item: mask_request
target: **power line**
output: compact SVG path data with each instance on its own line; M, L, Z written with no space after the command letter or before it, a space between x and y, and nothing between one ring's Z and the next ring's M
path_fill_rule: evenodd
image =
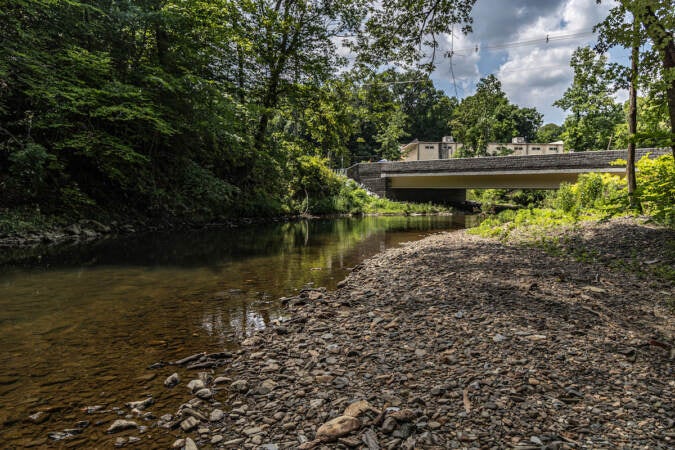
M458 98L458 94L455 77L454 72L452 56L454 52L454 23L451 28L451 47L449 59L450 66L450 70L452 77L453 84L455 93L455 97Z

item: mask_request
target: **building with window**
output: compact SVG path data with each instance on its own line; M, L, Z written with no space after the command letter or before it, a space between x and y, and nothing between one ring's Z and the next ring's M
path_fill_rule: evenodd
M456 143L451 136L444 136L441 142L421 142L417 140L401 147L401 156L403 161L433 160L442 159L448 159L453 157L457 151L462 145L461 143Z
M463 144L455 142L451 136L442 137L442 142L421 142L416 140L401 147L401 157L402 161L413 161L447 159L455 157L458 150L463 147ZM490 156L506 156L510 155L519 156L534 155L557 154L564 152L564 145L563 141L559 141L548 143L527 143L523 137L517 137L512 139L512 143L489 143L487 147L487 154Z
M518 156L533 155L558 154L563 152L564 145L563 141L557 141L549 143L527 143L523 137L517 137L512 139L511 143L504 144L500 143L489 143L487 147L487 154L495 156L510 155Z

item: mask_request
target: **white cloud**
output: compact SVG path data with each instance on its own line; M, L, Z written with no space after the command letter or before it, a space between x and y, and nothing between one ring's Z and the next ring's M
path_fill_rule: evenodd
M501 0L478 0L474 10L474 34L454 39L458 55L454 59L455 76L462 84L461 97L473 93L473 87L480 77L493 73L500 79L504 90L511 101L521 106L535 107L545 115L544 121L562 123L565 113L551 104L560 97L572 82L572 71L569 65L570 56L576 47L595 43L595 36L589 33L593 26L603 20L610 8L614 6L614 1L604 1L599 5L590 0L542 0L538 1L516 0L505 2ZM449 65L447 61L442 61L434 75L434 80L447 80ZM454 90L446 88L442 83L449 95L454 95ZM445 39L444 48L449 48L449 40ZM479 52L471 51L477 45L481 48ZM546 35L550 38L547 44Z

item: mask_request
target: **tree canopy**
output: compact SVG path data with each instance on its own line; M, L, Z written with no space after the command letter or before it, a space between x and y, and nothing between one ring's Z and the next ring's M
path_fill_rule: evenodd
M294 162L300 154L348 162L362 154L393 155L403 137L438 125L440 115L452 108L452 102L426 83L425 104L413 105L405 92L378 92L347 73L351 66L345 55L353 51L355 67L363 73L376 72L381 64L401 64L429 68L433 63L437 36L454 28L470 30L472 0L371 1L283 0L152 0L100 1L9 0L0 8L0 191L0 208L40 207L43 211L87 215L109 212L190 220L211 220L219 217L283 212L300 166ZM431 105L430 118L418 120L416 112ZM390 16L405 26L391 28Z
M464 156L486 155L488 142L510 142L513 137L523 136L528 140L534 140L538 128L542 122L543 116L533 108L521 108L509 102L501 87L501 82L492 74L478 81L476 88L476 93L463 99L454 111L450 123L457 141L464 143Z
M563 125L564 130L561 136L567 147L576 151L598 150L605 149L611 146L610 140L615 126L623 120L622 107L613 100L610 78L606 69L606 56L597 54L589 47L580 47L573 53L570 63L574 72L574 76L572 84L554 105L570 112Z

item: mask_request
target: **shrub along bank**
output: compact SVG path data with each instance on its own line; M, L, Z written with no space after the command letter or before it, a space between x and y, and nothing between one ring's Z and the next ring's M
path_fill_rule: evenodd
M470 229L470 233L516 243L524 243L543 247L553 253L568 253L581 260L596 259L603 253L610 265L621 265L635 270L675 281L675 273L672 268L672 263L675 258L675 242L673 238L675 226L675 167L672 155L665 155L656 159L642 158L637 164L637 176L639 209L630 208L625 179L613 175L592 173L581 175L576 184L563 184L559 190L550 192L539 205L516 210L507 210L487 218L477 227ZM642 258L637 254L618 256L633 240L639 239L636 222L629 217L639 218L656 226L651 228L663 230L666 237L658 241L659 255ZM621 242L598 242L596 246L591 246L582 238L588 228L600 228L613 221L626 229ZM652 246L655 240L644 238L644 246ZM648 248L638 246L640 253L649 254ZM643 226L638 232L645 231Z

